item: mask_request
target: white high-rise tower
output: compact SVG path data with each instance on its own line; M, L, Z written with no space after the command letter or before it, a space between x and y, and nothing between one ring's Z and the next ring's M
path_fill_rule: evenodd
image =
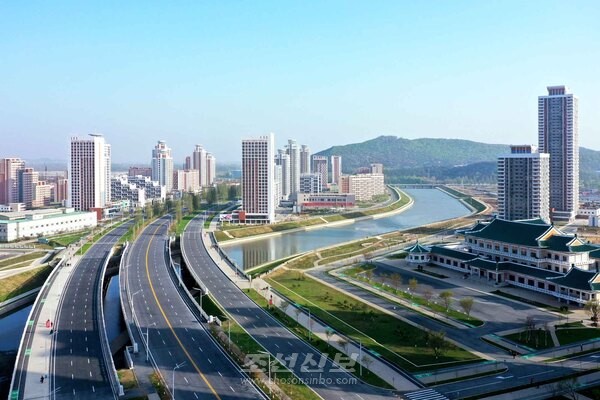
M540 218L549 223L549 155L545 153L538 153L536 146L525 145L521 146L511 146L511 154L498 157L497 173L498 177L498 218L509 220L516 220Z
M255 139L248 139L242 140L242 211L240 214L240 222L249 223L272 223L275 219L275 190L274 135L272 134Z
M548 95L538 97L538 138L540 152L550 154L550 207L553 220L570 221L574 219L579 206L579 169L578 116L578 99L564 86L547 86Z
M160 186L165 186L166 192L171 192L173 188L173 161L171 149L167 146L165 141L159 140L152 152L152 180L159 182Z
M111 146L106 143L103 135L91 134L89 138L72 137L70 145L70 153L68 179L69 179L69 190L67 204L77 210L86 211L92 208L104 208L109 204L111 195L110 191L111 187L110 183L111 171Z
M293 199L297 192L298 193L300 186L300 172L301 168L300 157L300 150L298 145L295 140L289 139L286 147L286 151L289 156L290 162L290 194Z

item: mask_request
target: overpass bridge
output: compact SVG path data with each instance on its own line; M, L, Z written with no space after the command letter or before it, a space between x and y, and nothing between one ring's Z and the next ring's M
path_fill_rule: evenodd
M115 398L120 393L104 325L102 290L103 278L108 261L119 238L125 234L131 223L125 223L106 234L90 247L84 256L72 266L71 260L80 248L69 246L63 259L55 268L41 290L32 308L21 340L10 390L10 400L37 398L72 399L104 399ZM52 327L46 327L46 323L51 323Z

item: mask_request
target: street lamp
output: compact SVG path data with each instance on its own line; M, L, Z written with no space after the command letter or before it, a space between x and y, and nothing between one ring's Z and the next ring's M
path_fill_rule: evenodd
M264 354L268 355L268 369L269 389L269 396L271 399L272 395L272 389L271 370L271 352L259 351L260 354Z
M172 376L172 400L175 400L175 370L180 368L186 364L186 362L185 361L175 365L173 369Z
M149 326L156 326L156 322L146 326L146 335L145 333L146 339L146 362L150 361L149 360ZM142 336L144 335L142 332Z
M359 343L359 367L360 371L359 373L361 377L362 375L362 343L360 339L358 339Z
M199 298L200 302L200 306L201 310L203 310L202 303L202 299L205 294L203 289L198 287L193 287L192 289L201 291L200 292ZM208 288L206 291L206 296L208 293Z

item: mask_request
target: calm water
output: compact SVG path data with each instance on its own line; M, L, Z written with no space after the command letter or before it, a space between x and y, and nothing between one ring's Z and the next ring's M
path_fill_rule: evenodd
M18 350L19 345L25 324L32 307L32 305L27 306L17 310L0 318L0 351L14 351Z
M26 321L32 306L32 304L17 310L0 318L0 351L17 351ZM121 330L120 324L121 314L118 276L114 276L109 283L104 305L105 321L109 342L118 336Z
M442 220L459 217L469 214L469 210L457 200L436 189L407 189L406 191L415 201L414 205L403 213L388 217L375 220L368 220L346 225L303 232L297 232L248 242L223 246L223 250L241 267L245 269L294 254L352 240L380 234L396 230L409 228Z
M122 312L120 304L119 276L115 274L110 280L104 300L104 316L107 335L109 343L113 341L121 332L121 318Z

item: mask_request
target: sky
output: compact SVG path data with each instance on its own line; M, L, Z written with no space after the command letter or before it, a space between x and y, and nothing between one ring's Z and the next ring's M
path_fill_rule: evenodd
M69 137L101 132L112 146L113 162L149 163L153 147L158 139L166 140L178 165L200 143L221 162L238 162L242 139L274 132L278 148L290 137L316 151L336 145L360 142L385 134L410 138L433 137L459 138L492 143L537 143L537 96L546 94L546 86L565 84L580 98L580 145L600 151L600 1L561 1L543 0L515 1L407 1L229 1L118 2L0 1L0 157L67 159Z

